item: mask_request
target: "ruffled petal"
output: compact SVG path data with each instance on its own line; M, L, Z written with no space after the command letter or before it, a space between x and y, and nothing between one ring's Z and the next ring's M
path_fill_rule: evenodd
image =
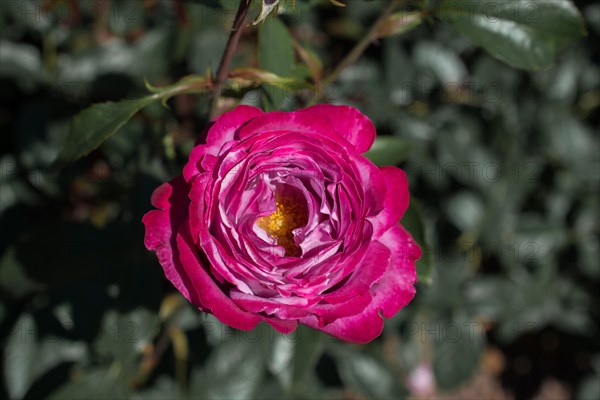
M180 263L186 267L180 270L182 279L189 291L189 300L196 305L201 305L204 310L211 313L222 322L237 329L248 330L253 329L262 319L260 316L241 310L223 291L212 278L198 256L198 252L193 244L189 230L184 228L177 234L177 248L179 252Z
M193 177L204 170L199 164L206 155L218 156L224 144L235 139L236 133L239 128L252 119L263 114L263 111L258 108L251 106L240 105L234 109L222 115L214 121L207 133L206 144L200 144L193 148L190 154L189 159L183 170L183 174L188 183Z
M411 301L415 294L416 271L414 262L421 256L421 251L410 235L399 224L388 230L380 239L381 243L390 249L391 257L389 265L382 279L371 287L372 301L361 313L345 318L340 318L325 326L319 326L317 319L313 317L302 318L300 322L307 325L325 332L342 340L355 343L367 343L374 339L381 334L384 322L383 316L390 318Z
M282 321L295 321L310 316L316 316L318 322L321 327L326 325L337 319L350 316L355 315L363 311L371 302L372 297L368 291L358 294L347 301L343 303L335 304L329 304L325 302L314 304L318 299L312 301L307 304L307 300L300 298L274 299L264 298L243 293L239 291L233 290L229 294L230 298L244 310L249 312L266 314ZM286 299L286 303L281 302Z
M408 181L405 172L399 168L391 166L387 166L380 169L385 183L386 189L384 201L384 208L379 214L373 217L369 218L373 225L375 237L379 237L391 227L397 224L400 220L408 207L409 201Z
M339 287L330 289L330 293L323 295L325 301L333 304L338 303L345 302L350 299L370 290L372 286L382 278L387 270L391 254L390 249L376 241L371 243L366 251L362 260L358 265L354 266L354 271L347 281Z
M270 325L277 331L283 334L288 334L294 331L298 324L298 320L281 320L274 318L270 318L264 317L264 321Z
M319 115L312 115L301 111L293 112L280 112L274 111L262 115L255 118L239 130L239 138L243 140L258 134L263 134L271 131L272 135L262 135L267 137L273 136L275 132L296 132L309 137L312 135L319 136L321 140L327 140L332 141L348 149L354 149L354 146L346 140L344 136L338 134L331 120ZM281 135L278 134L272 138L281 141Z
M380 213L384 209L385 199L386 199L387 183L382 174L380 169L375 166L372 162L365 157L360 155L351 156L351 158L358 171L358 174L364 189L364 203L363 207L365 211L364 216L374 216Z
M246 123L254 118L264 114L263 111L256 107L244 105L240 105L234 109L222 115L217 119L214 122L207 134L206 145L213 149L217 149L217 152L211 152L211 154L218 155L218 150L222 145L236 138L236 131Z
M259 316L242 311L226 296L209 275L200 261L194 246L186 221L189 203L187 196L188 188L183 178L179 177L165 184L156 189L152 197L152 204L159 209L150 211L142 219L146 227L145 244L148 249L156 252L166 276L173 284L189 301L203 310L212 313L223 322L238 329L251 329L261 320Z
M181 274L182 267L177 259L175 238L175 234L186 219L188 211L189 201L187 195L188 189L184 180L180 177L163 184L156 189L152 195L151 204L159 210L153 210L144 215L142 221L146 227L144 243L148 250L155 251L166 276L181 293L190 301L189 291L182 279Z
M368 343L380 335L383 329L383 319L375 312L370 308L356 315L344 318L337 319L332 323L325 326L320 326L318 319L312 316L301 319L300 323L322 331L341 340L352 343Z
M415 294L414 284L417 280L415 262L421 257L421 250L409 233L400 225L396 224L387 231L379 240L383 244L390 249L392 254L389 266L384 276L371 290L373 297L373 304L382 312L385 317L390 318L411 301Z
M337 133L353 145L358 153L363 153L369 150L375 139L376 134L376 130L369 118L353 107L337 105L319 104L299 111L330 120L334 126Z

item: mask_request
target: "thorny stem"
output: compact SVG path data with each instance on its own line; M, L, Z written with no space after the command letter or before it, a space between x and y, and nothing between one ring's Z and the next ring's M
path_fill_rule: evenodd
M384 10L367 34L364 36L329 75L323 79L318 89L318 93L315 97L315 102L319 102L322 98L325 92L325 88L337 80L345 68L356 62L368 47L377 37L378 32L385 21L395 10L403 0L392 0Z
M218 111L218 107L223 85L226 80L230 63L236 50L243 28L243 23L248 13L252 0L241 0L230 33L216 76L214 83L213 97L211 111L211 118L215 117Z

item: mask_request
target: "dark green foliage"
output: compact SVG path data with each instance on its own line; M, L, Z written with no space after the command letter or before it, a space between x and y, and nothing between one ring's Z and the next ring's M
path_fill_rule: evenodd
M255 82L236 81L224 89L224 96L268 109L293 109L314 101L316 88L325 101L355 105L373 120L380 136L366 156L379 165L399 165L408 173L412 202L402 222L425 251L417 266L419 281L414 301L386 323L382 336L366 346L347 345L305 327L285 336L262 324L252 332L234 331L186 303L165 279L155 256L144 249L141 216L150 209L149 196L159 184L179 174L189 152L209 120L208 76L217 69L238 1L116 1L107 9L95 8L101 2L49 2L3 1L0 17L0 331L2 368L1 398L270 399L358 398L381 399L406 398L412 389L411 374L423 365L434 375L436 395L462 387L487 371L492 350L498 348L506 364L498 377L517 398L532 398L549 377L566 384L577 399L597 398L600 346L597 286L600 282L600 222L599 180L600 6L582 1L474 1L451 0L406 2L410 12L423 11L423 23L400 35L379 39L329 87L315 87L313 72L322 63L326 76L367 32L387 1L350 1L344 9L315 0L280 1L280 14L247 29L232 63L242 78L261 73ZM307 66L292 38L316 63ZM259 7L251 8L250 19L258 15Z

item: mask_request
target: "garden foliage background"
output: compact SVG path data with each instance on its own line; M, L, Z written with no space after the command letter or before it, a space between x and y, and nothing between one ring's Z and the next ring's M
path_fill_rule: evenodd
M338 398L488 398L591 399L599 397L600 350L599 253L599 209L600 4L576 0L588 35L566 48L552 65L530 72L510 67L477 47L440 16L423 14L423 23L404 34L380 39L332 85L321 87L324 101L355 105L373 120L381 137L369 155L378 164L398 164L408 173L413 201L403 223L424 245L425 255L419 266L420 280L415 301L386 323L383 335L368 345L347 345L305 328L285 337L264 326L252 332L236 332L192 308L166 281L154 255L144 249L141 216L150 209L150 194L160 183L179 174L188 153L208 120L210 94L183 94L168 101L169 110L152 103L91 154L59 169L52 167L68 133L71 118L92 103L145 96L144 78L155 87L169 84L190 73L202 74L217 68L238 1L101 0L2 0L0 51L0 325L2 371L1 398L158 398ZM371 26L386 2L351 0L344 9L318 0L282 1L279 16L246 28L232 66L261 68L304 83L333 68ZM237 97L267 109L300 107L314 95L295 84L286 87L256 86L242 80L225 91L227 108ZM434 9L440 2L418 1L410 9ZM311 62L307 66L290 45L293 38ZM534 8L522 8L523 17L538 18Z

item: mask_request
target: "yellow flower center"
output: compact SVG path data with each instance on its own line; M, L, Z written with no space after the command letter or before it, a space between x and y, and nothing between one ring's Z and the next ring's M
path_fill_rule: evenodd
M308 216L307 207L305 203L293 197L281 196L276 196L276 211L269 216L261 217L257 220L256 225L277 241L278 245L284 247L288 257L297 257L301 255L301 250L294 242L293 230L305 226L308 221Z

